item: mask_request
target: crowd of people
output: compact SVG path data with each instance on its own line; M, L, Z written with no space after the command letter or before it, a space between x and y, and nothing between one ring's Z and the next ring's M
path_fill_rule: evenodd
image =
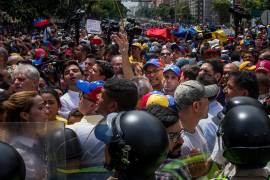
M143 35L132 38L123 32L112 32L108 38L107 34L96 35L87 33L84 29L80 29L80 36L78 44L68 33L51 23L45 30L26 34L21 33L0 35L0 139L0 151L3 155L0 159L0 164L3 170L0 174L1 179L114 179L125 180L158 179L162 180L183 179L268 179L270 174L267 164L270 159L270 120L268 116L270 112L270 41L267 27L261 25L251 30L246 28L242 34L227 36L225 40L198 32L195 36L176 37L167 40L150 37Z

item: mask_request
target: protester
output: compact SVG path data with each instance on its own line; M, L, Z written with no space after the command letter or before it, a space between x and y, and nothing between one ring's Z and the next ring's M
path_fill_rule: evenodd
M24 91L13 94L9 98L9 99L4 102L3 105L6 111L5 120L5 122L44 122L48 121L48 110L42 98L37 92L33 91Z
M64 95L60 97L61 107L59 113L59 114L65 118L67 118L70 112L75 109L78 108L79 104L79 90L76 86L76 84L77 80L82 79L83 79L83 72L80 67L78 63L74 61L68 61L68 62L64 64L62 75L66 85L67 85L68 90Z
M159 170L174 166L173 170L182 170L190 173L184 179L205 177L209 179L218 169L209 171L213 161L205 157L212 153L211 158L221 165L219 170L227 172L224 168L227 162L222 156L223 152L216 134L222 121L221 117L231 99L241 96L258 99L266 112L270 114L269 81L270 74L269 27L259 25L242 27L234 30L224 25L169 23L158 22L140 23L133 19L128 19L120 23L105 20L101 22L101 32L99 36L94 33L89 34L80 21L79 26L71 24L78 22L70 17L70 25L52 22L56 18L51 18L46 25L38 28L29 26L25 26L25 22L20 21L10 24L6 20L10 19L3 15L4 21L0 21L0 100L4 102L1 109L1 121L16 122L33 122L40 121L53 124L59 121L63 122L62 127L68 123L76 135L77 143L81 145L82 152L74 162L74 167L69 169L52 167L52 172L56 172L60 169L61 173L68 178L81 179L106 179L110 174L103 167L105 143L97 138L94 132L96 127L106 121L109 125L116 113L138 109L144 109L159 105L151 110L163 122L173 114L172 122L176 121L177 116L171 110L177 111L181 124L172 123L173 130L165 126L168 132L174 133L174 137L169 140L169 154L164 155L170 161L160 162L155 165L163 163ZM106 81L100 89L92 91L85 89L84 84L88 88L101 81ZM45 167L32 164L37 170L34 176L43 175L47 172ZM203 156L201 163L195 163L191 160L195 153L195 160L198 154ZM136 129L137 144L142 144L143 140L139 139L143 131ZM117 165L116 172L123 173L131 180L131 174L126 172L125 167L119 170ZM175 144L176 154L180 159L170 158ZM179 164L187 162L192 162L187 169ZM6 138L5 129L0 128L0 135ZM159 178L176 178L166 173ZM116 155L117 149L105 154ZM149 177L154 178L154 166ZM179 142L173 144L176 134ZM77 88L78 79L83 85ZM32 128L30 132L36 133L37 128ZM67 154L72 153L72 149L66 149ZM30 154L32 149L36 146L30 146L29 150ZM43 156L50 160L50 154ZM235 178L231 171L228 176ZM258 114L254 119L261 119ZM237 166L236 173L241 168ZM59 147L49 145L45 147ZM120 178L124 176L114 175ZM158 109L163 113L159 114ZM123 157L124 161L128 158Z
M51 89L42 89L44 90L40 91L40 94L43 99L45 104L48 109L49 113L48 120L51 121L58 121L67 124L68 122L67 120L58 115L58 112L61 106L61 104L60 99L58 94L55 90Z
M162 80L163 80L163 76L162 71L164 67L164 65L157 59L150 59L144 66L143 68L145 73L144 73L145 75L149 80L154 90L156 90L160 91L163 87Z
M258 98L259 94L258 84L256 76L254 73L245 71L241 71L237 72L234 72L230 73L227 83L226 87L224 88L225 96L226 101L227 101L234 97L239 96L247 96L252 97L256 99Z
M165 95L174 95L174 92L177 87L179 84L181 72L177 65L170 65L166 67L165 67L163 71L163 78L164 76L163 85L163 89L162 89Z
M11 87L12 92L29 91L38 91L39 82L40 74L38 70L33 66L29 64L19 64L16 68L14 72L14 78L13 76L14 81L14 85L13 83Z

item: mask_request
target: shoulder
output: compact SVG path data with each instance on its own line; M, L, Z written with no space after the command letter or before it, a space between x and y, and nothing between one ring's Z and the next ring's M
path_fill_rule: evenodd
M66 119L62 117L57 115L56 117L56 121L62 122L66 125L68 123L67 119Z

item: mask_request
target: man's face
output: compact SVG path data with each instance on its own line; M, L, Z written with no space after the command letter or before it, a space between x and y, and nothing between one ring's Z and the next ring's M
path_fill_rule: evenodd
M87 74L89 74L89 72L95 64L96 63L96 59L94 58L86 58L85 62L84 60L85 67L85 71L87 71L86 75Z
M38 87L39 80L34 80L27 77L26 75L22 74L15 74L14 77L14 90L15 92L26 91L37 91L37 87Z
M227 64L226 64L223 69L223 73L221 83L222 86L225 87L227 83L228 79L230 73L233 72L238 71L238 67L235 65L231 63Z
M78 66L74 65L71 65L67 67L66 68L64 72L64 77L65 83L69 86L75 86L75 85L77 81L78 80L83 79L83 76Z
M254 58L252 54L250 53L245 53L243 57L243 61L251 61L249 62L254 63Z
M174 92L177 87L179 84L179 77L172 71L168 71L163 74L164 77L163 82L163 86L165 90L166 91L170 92Z
M83 47L79 46L75 48L74 53L74 59L77 60L81 61L82 59L82 53L81 48Z
M172 51L171 58L173 62L175 61L182 56L182 54L179 50L175 49Z
M121 74L122 72L122 57L118 56L116 57L114 57L111 61L111 65L112 63L113 70L115 74Z
M113 99L111 98L106 94L106 90L104 89L103 89L100 95L100 96L97 106L97 113L104 115L106 115L110 113L114 112L111 108L111 106L114 101L115 100L111 100Z
M171 54L169 50L165 49L161 51L161 56L160 56L164 63L165 64L171 64L171 60L170 56Z
M199 100L200 110L200 116L199 120L202 119L204 119L208 117L209 106L209 102L208 98L204 97Z
M131 52L132 56L139 57L140 57L141 51L141 49L140 48L136 46L132 46L131 48Z
M162 84L163 75L162 70L162 69L154 65L149 65L146 69L146 70L145 74L147 78L148 78L150 82L153 87L153 88L158 86Z
M95 64L90 71L89 76L87 80L91 81L104 80L105 80L105 76L103 75L101 75L101 70L99 65L97 64Z
M214 76L214 71L212 66L208 63L206 63L202 64L202 66L200 68L199 75L206 74L210 74L208 75Z
M229 79L228 79L226 87L224 89L225 97L225 101L227 102L232 98L238 96L243 96L245 95L244 90L240 89L236 84L235 82L235 78L233 77L229 77Z
M87 94L81 93L80 96L79 111L84 115L92 114L95 110L96 105L95 104L89 97Z
M181 154L181 147L184 142L183 137L182 139L181 135L183 131L183 128L179 120L178 122L167 128L166 129L167 133L169 137L169 150L168 157L171 158L179 158Z

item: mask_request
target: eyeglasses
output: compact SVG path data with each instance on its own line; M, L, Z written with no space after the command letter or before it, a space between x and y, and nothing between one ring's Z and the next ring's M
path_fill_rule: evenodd
M168 56L171 54L169 53L161 53L161 56L166 56L164 55Z
M169 133L168 134L169 139L174 143L176 143L179 139L183 133L184 132L184 128L182 128L179 132Z
M146 76L147 75L154 74L158 73L161 69L156 69L152 71L145 71Z

